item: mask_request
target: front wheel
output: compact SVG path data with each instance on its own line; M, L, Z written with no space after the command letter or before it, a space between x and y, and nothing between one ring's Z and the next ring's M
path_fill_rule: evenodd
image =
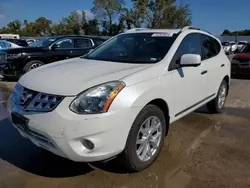
M221 113L223 110L225 104L228 91L228 86L225 80L223 80L221 84L217 95L216 98L211 101L207 104L208 109L210 113Z
M141 171L146 168L153 164L157 157L160 152L163 145L166 132L166 123L164 115L162 111L157 106L153 105L148 105L144 107L135 120L129 133L126 144L125 149L122 155L122 161L125 165L130 171Z
M44 65L44 63L38 60L33 60L29 62L25 65L24 70L25 74L26 73L30 71L43 65Z

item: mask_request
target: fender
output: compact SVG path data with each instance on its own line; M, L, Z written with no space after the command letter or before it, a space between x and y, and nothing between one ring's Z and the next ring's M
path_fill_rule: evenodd
M46 64L48 63L47 58L41 55L32 55L28 56L24 59L23 64L24 65L28 62L34 60L39 60Z

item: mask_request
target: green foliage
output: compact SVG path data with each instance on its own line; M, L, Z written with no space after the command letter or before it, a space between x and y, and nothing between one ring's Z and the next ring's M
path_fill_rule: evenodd
M123 10L124 2L123 0L94 0L93 4L93 8L91 10L95 15L97 19L101 22L101 24L105 25L105 27L103 31L105 34L106 32L110 35L114 34L113 33L112 28L114 27L113 23L114 21L117 17ZM115 29L117 29L116 27Z
M226 29L226 30L223 31L222 36L249 36L250 34L250 30L244 30L236 31L232 31L232 32Z
M163 28L172 28L183 27L187 25L191 25L191 16L188 5L177 4L177 0L132 0L133 8L127 8L123 0L93 0L93 7L90 11L94 14L95 18L91 20L86 18L86 15L84 11L77 11L73 12L68 16L63 18L57 23L53 25L52 21L44 17L39 18L33 22L30 22L26 20L22 23L21 21L17 20L8 23L8 26L0 28L0 33L12 33L19 34L22 36L30 36L35 37L42 36L79 34L92 35L107 35L112 36L124 31L126 29L130 29L136 27Z
M125 19L127 23L127 26L131 26L136 27L145 26L151 28L178 28L183 27L189 25L191 25L191 16L188 5L183 5L181 4L177 6L176 4L176 0L133 0L133 8L129 10L126 10L126 12L124 15Z

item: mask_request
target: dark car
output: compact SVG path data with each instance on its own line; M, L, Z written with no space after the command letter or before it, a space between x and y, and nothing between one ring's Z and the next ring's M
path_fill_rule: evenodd
M250 43L249 43L243 47L240 52L233 57L231 67L231 72L232 76L237 77L246 77L250 76Z
M0 39L3 40L8 41L22 47L28 47L28 43L24 40L20 39Z
M47 38L43 39L36 43L31 44L29 48L20 48L1 50L1 53L5 53L5 62L3 63L0 62L0 72L6 79L11 78L18 78L23 74L33 69L41 66L45 64L53 62L70 58L76 57L87 54L90 50L95 48L101 44L106 40L98 37L74 36L64 36L60 37Z

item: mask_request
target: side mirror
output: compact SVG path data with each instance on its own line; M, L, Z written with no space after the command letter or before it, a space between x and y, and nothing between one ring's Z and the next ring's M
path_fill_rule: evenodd
M52 45L51 49L55 50L56 49L60 47L59 44L55 44L53 45Z
M197 54L186 54L181 57L180 66L184 67L185 66L199 66L201 63L201 56Z

